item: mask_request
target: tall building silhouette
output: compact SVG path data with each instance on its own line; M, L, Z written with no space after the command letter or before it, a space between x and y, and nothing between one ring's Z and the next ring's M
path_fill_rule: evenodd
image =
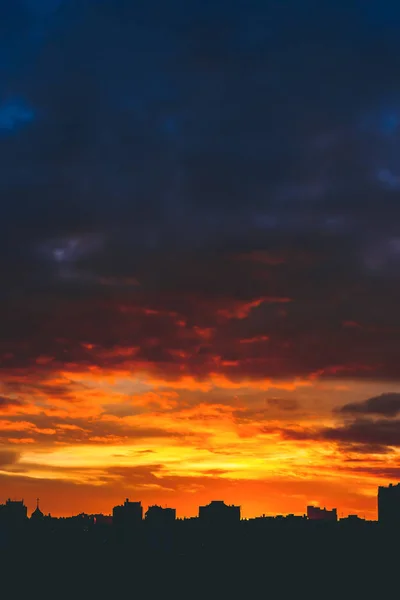
M0 528L11 528L11 529L23 527L27 521L27 508L24 504L24 500L16 501L8 499L4 505L0 505Z
M240 522L241 514L241 506L227 505L222 501L213 501L208 505L199 507L199 520L205 524L214 526L235 524Z
M163 508L157 505L149 506L149 507L146 513L145 518L146 522L152 525L163 526L169 525L174 523L176 519L176 509L170 508Z
M118 528L123 529L128 529L133 528L138 526L142 523L143 517L143 509L140 501L138 502L130 502L129 499L126 499L124 504L113 508L113 525Z
M332 510L328 510L325 508L321 509L320 507L307 506L307 519L314 521L324 521L337 522L337 509L333 508Z
M378 489L378 522L384 525L400 526L400 483L396 485L391 484L387 487L381 485Z

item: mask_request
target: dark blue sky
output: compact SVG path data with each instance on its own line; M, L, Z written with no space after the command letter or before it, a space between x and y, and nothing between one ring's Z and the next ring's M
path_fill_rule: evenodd
M72 0L0 0L0 140L2 217L0 223L0 264L3 273L6 302L17 302L23 316L29 303L31 335L41 339L43 313L35 305L47 306L46 317L58 312L64 298L90 302L106 293L104 282L112 282L118 297L138 293L124 283L138 280L142 295L153 294L179 304L185 292L248 299L265 295L296 299L286 327L270 316L267 321L278 337L297 336L319 365L318 345L300 334L312 325L320 345L344 322L367 323L368 327L399 327L400 207L400 9L397 2L364 0L189 1ZM374 365L386 353L382 373L391 372L398 353L386 336L357 344L352 361L362 347ZM261 256L286 264L263 279L254 278L248 267L230 263L233 256ZM336 361L349 352L347 335L333 344L328 362ZM14 336L26 336L25 324L4 323L5 347ZM289 357L282 372L308 369ZM105 333L104 344L112 344L116 334ZM83 336L77 326L72 345Z

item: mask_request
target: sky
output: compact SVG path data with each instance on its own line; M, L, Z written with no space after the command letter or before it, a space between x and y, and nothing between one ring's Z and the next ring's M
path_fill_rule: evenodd
M168 0L0 0L0 276L0 501L24 498L30 512L40 496L42 511L56 515L109 512L126 498L177 508L178 517L196 515L198 506L218 498L242 506L242 515L304 513L308 504L338 508L339 516L355 513L375 519L377 487L400 479L400 78L400 5L390 0Z

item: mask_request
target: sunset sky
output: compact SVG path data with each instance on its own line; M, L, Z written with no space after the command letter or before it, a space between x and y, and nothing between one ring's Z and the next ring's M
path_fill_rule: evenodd
M197 506L218 498L242 506L242 515L304 513L308 504L338 508L338 515L355 513L376 519L376 487L400 480L400 3L373 0L0 0L0 276L0 501L23 498L31 513L39 496L42 510L57 515L109 512L126 498L175 507L179 517L197 514Z

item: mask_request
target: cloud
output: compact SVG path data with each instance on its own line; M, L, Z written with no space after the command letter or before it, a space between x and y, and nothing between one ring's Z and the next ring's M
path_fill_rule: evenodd
M6 410L11 409L22 406L22 402L19 400L7 397L1 396L0 397L0 412Z
M154 444L159 440L177 440L190 433L182 433L178 427L174 430L169 423L165 426L161 417L158 425L154 427L152 418L140 419L136 410L124 411L120 404L121 410L115 410L113 414L108 412L101 414L95 419L84 419L84 409L73 415L71 411L65 411L64 416L59 416L50 408L47 415L43 410L42 414L25 416L26 420L16 417L0 420L0 436L4 443L9 443L17 444L27 439L32 439L43 447L58 444L64 445L95 444L127 444L141 440L151 440ZM151 406L147 411L151 416Z
M326 440L346 443L367 444L375 444L383 446L391 446L400 447L400 420L379 420L373 421L361 419L356 419L351 423L335 428L329 428L323 429L320 433L321 438Z
M219 434L233 456L255 441L244 461L249 464L269 434L288 448L287 461L306 451L308 464L321 458L313 450L382 455L397 442L398 405L394 395L348 404L326 418L330 385L398 381L400 353L398 251L400 144L399 37L393 33L399 18L399 10L350 5L348 1L214 2L95 0L61 2L57 0L0 2L0 74L4 92L0 99L0 196L5 199L0 226L0 268L2 275L0 322L1 411L6 413L1 434L2 446L24 444L28 449L86 446L94 453L111 444L142 443L153 448L178 443L208 444L217 455ZM298 414L296 401L279 395L303 388L322 392L311 414ZM226 477L226 466L212 464L209 470ZM172 388L180 394L176 399L161 395ZM198 467L191 459L186 468L193 474ZM278 396L265 403L265 390ZM192 486L208 486L201 477ZM264 394L253 403L251 394Z
M267 400L268 405L279 410L286 411L294 411L298 409L300 405L296 399L286 398L272 398Z
M289 298L279 297L260 297L262 298L257 298L248 302L231 302L235 305L229 309L218 309L218 315L231 319L229 318L243 319L249 316L250 312L264 303L270 303L272 304L276 303L280 304L281 303L285 304L291 301Z
M382 454L384 455L393 453L394 451L393 447L384 445L377 443L362 443L358 444L351 441L348 445L344 444L342 447L344 452L348 451L353 455L366 455L362 458L346 458L345 460L350 462L355 461L361 461L374 462L370 455Z
M392 417L396 417L400 412L400 393L386 393L379 396L373 397L359 403L353 403L347 404L339 408L338 412L347 415L364 415Z
M19 459L19 454L20 453L7 450L0 450L0 469L3 470L17 463Z
M240 339L240 343L245 344L251 344L260 343L268 341L268 336L260 335L259 336L255 336L251 338L245 338L241 340Z
M387 480L397 481L400 480L400 467L393 466L387 465L376 466L372 466L364 465L366 466L357 467L348 469L350 473L354 473L356 475L370 475Z
M151 268L161 276L156 288L152 290L144 272L140 278L143 282L142 289L124 290L116 288L109 291L55 288L43 298L39 292L32 291L29 313L23 297L15 303L14 317L3 321L0 342L0 359L3 370L10 372L21 368L27 372L51 373L63 370L83 370L93 367L109 370L147 371L170 379L190 376L200 379L215 373L233 379L354 378L387 379L396 377L397 347L393 341L397 334L393 328L364 330L337 327L331 332L331 323L342 322L341 313L353 309L350 304L351 290L347 291L343 299L327 285L326 291L314 290L315 300L311 299L312 290L298 287L293 302L287 304L259 302L260 283L244 275L245 288L255 290L247 299L234 298L234 276L225 272L224 282L227 292L222 296L212 291L185 292L184 280L177 281L181 265L178 259L170 276L175 278L173 290L160 289L166 274L163 263ZM268 284L284 294L280 277ZM222 267L223 257L213 262L216 273ZM383 306L383 315L393 314L394 306ZM383 305L389 301L381 297L375 300ZM6 306L0 304L0 315L5 314ZM205 268L209 259L198 260ZM331 341L328 346L323 341L328 335ZM357 307L357 311L366 311L363 306Z
M395 419L391 420L382 419L378 420L372 420L359 418L343 425L338 424L337 426L311 428L306 425L294 428L289 427L271 426L266 426L262 428L263 433L270 434L277 434L284 440L312 442L335 442L345 451L351 451L363 454L374 453L384 454L390 452L390 447L400 447L400 420Z
M15 355L1 366L27 368L41 356L53 357L55 370L67 363L109 369L122 364L121 348L140 347L138 367L147 366L168 376L206 377L218 361L218 373L230 378L293 377L397 379L396 319L399 295L394 255L373 273L366 266L367 258L396 239L391 225L399 219L395 188L388 190L372 175L382 169L398 173L395 131L399 113L396 57L399 43L378 29L373 61L365 34L371 27L367 11L352 12L344 1L316 9L290 1L290 11L260 3L210 6L196 2L182 8L174 1L167 12L159 1L139 2L132 9L122 0L58 4L50 1L38 13L32 2L2 8L2 24L9 63L3 69L10 96L0 100L0 113L7 124L31 109L33 117L28 127L16 128L0 142L0 156L5 174L0 191L9 200L0 233L0 264L5 292L0 307L1 334L0 353ZM309 43L310 13L318 35ZM199 331L212 332L200 345ZM6 319L11 299L16 315ZM339 326L343 323L363 323L362 327ZM95 345L91 353L82 344ZM142 55L140 64L131 59Z

